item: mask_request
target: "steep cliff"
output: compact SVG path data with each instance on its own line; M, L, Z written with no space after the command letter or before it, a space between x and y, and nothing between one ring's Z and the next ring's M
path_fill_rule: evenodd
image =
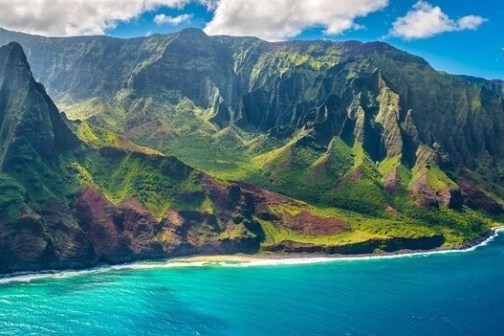
M0 123L1 127L0 214L0 273L51 268L84 267L103 262L113 263L183 254L253 252L259 249L261 231L254 227L250 208L240 207L241 191L222 185L205 175L189 167L172 157L166 157L153 150L135 145L120 137L100 129L93 129L88 124L71 125L77 130L75 135L46 93L42 85L35 82L22 49L18 44L12 43L0 49Z
M309 41L270 43L253 38L209 37L199 30L190 29L174 34L131 39L101 37L47 38L0 30L0 44L14 39L26 48L35 78L43 82L70 120L82 120L71 124L61 116L41 85L35 82L20 45L10 44L0 50L1 186L2 236L0 248L15 254L0 256L0 265L9 270L89 264L191 253L211 253L252 252L260 249L304 251L348 251L344 246L364 246L364 251L404 246L458 245L486 231L491 224L502 218L503 140L504 115L502 82L445 74L436 71L423 60L382 43ZM285 195L267 192L262 187Z

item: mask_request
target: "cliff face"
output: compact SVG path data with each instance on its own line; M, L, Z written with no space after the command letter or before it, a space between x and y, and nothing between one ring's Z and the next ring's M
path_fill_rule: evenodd
M0 119L2 126L1 133L2 145L0 155L2 159L0 163L4 169L12 169L11 165L14 165L18 154L24 148L31 147L36 154L46 158L54 157L55 151L76 145L77 139L59 116L59 112L44 90L42 86L34 81L26 58L20 45L14 42L1 49L0 59L3 61L0 65L0 92L1 100Z
M58 165L58 158L61 153L66 153L78 144L77 139L61 118L57 109L45 92L44 88L33 80L30 69L22 49L18 44L12 43L0 49L0 123L1 127L0 158L0 225L1 229L0 248L2 252L0 259L0 270L11 270L11 266L20 265L21 270L26 265L50 264L52 260L71 261L76 258L83 258L90 254L92 248L77 223L64 199L71 188L65 175L61 174Z
M208 132L208 124L223 130L231 126L250 134L266 134L278 138L292 137L301 130L307 130L306 142L318 149L327 149L334 137L340 138L350 147L359 142L370 161L381 163L396 159L414 174L423 172L427 164L438 166L449 175L463 175L502 197L503 159L502 133L504 123L502 82L450 75L435 71L424 60L396 49L384 43L334 42L319 41L270 43L253 38L211 37L196 29L187 29L175 34L125 40L102 37L43 38L4 31L0 32L0 43L13 39L18 40L26 48L36 76L63 107L67 107L71 118L89 118L95 123L114 130L149 145L162 149L167 140L202 130Z
M101 262L113 263L182 254L250 252L257 251L259 244L258 234L248 229L252 214L236 204L240 199L228 199L232 191L171 157L166 157L128 142L106 143L93 148L81 141L72 131L46 93L43 86L34 81L22 48L16 42L0 48L0 123L1 127L0 214L0 273L50 268L85 267ZM213 202L214 190L219 190L217 202ZM95 135L89 128L87 136Z
M116 262L193 253L227 253L260 251L324 251L333 253L456 245L477 236L502 215L504 157L503 144L504 119L502 82L447 75L435 71L423 60L382 43L335 43L322 41L271 43L252 38L211 37L191 28L176 34L126 40L103 37L45 38L0 30L0 43L16 39L27 51L27 58L18 43L0 48L0 252L0 272L53 267L81 267L102 261ZM70 119L84 120L73 124L63 118L43 88L33 77L43 82ZM124 136L153 149L131 143Z

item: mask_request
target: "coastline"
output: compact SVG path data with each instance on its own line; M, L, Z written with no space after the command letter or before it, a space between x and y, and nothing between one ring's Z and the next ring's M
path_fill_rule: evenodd
M221 263L225 266L231 267L235 264L244 263L248 263L248 266L289 265L321 263L324 262L347 261L389 259L433 255L439 254L462 253L471 252L492 242L498 235L500 231L504 232L504 226L499 226L490 229L488 233L468 242L456 247L443 247L427 250L401 250L393 252L382 252L370 254L357 254L353 255L337 254L309 253L266 253L264 252L252 255L208 255L192 256L169 259L164 264L173 266L182 264L188 266L192 263L196 266L212 265L212 263ZM122 265L127 269L129 265Z
M126 264L112 265L103 265L92 268L80 270L50 270L38 272L28 272L0 275L0 285L14 283L24 283L48 278L59 279L88 274L125 270L141 270L163 268L190 268L213 267L233 267L237 268L273 266L286 266L316 264L339 262L392 259L434 255L441 254L464 253L471 252L490 243L498 236L500 231L504 232L504 226L499 226L490 229L488 233L462 245L452 248L441 248L417 251L403 250L387 253L387 252L357 255L334 255L309 253L297 254L287 254L261 253L253 255L238 254L234 255L200 255L153 261L140 261Z

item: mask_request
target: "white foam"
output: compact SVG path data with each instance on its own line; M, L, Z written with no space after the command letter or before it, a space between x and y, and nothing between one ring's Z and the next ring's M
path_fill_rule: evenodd
M55 279L62 279L89 274L123 270L135 270L158 269L181 268L222 267L236 268L251 267L278 266L302 265L340 262L378 260L388 259L409 258L413 257L472 252L491 243L499 234L499 232L504 232L504 227L493 230L493 234L480 243L469 248L465 249L441 250L382 255L355 256L349 257L299 257L275 258L228 256L223 256L221 261L218 256L207 258L194 258L170 260L163 262L140 262L122 265L106 266L86 270L76 271L61 271L21 274L11 276L4 278L0 278L0 284L17 283L25 283L37 280L50 278Z
M0 278L0 284L32 282L32 281L50 278L53 279L63 279L76 276L90 274L107 272L111 270L111 267L107 266L102 267L98 267L85 270L78 270L56 271L45 271L37 273L20 273L12 275L8 277Z

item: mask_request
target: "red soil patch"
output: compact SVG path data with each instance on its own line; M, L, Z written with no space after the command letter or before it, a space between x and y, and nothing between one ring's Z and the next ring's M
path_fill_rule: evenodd
M306 210L302 210L300 214L293 216L285 215L283 219L283 225L293 230L301 232L308 235L314 236L333 235L350 230L350 225L346 222L333 217L323 217L312 214Z

